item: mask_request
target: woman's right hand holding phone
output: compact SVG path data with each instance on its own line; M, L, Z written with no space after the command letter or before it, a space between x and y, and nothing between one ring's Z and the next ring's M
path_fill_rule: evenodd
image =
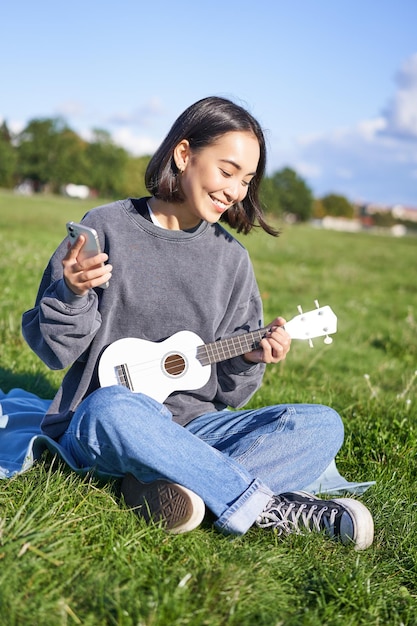
M82 296L88 293L90 289L100 286L110 280L112 268L111 264L103 265L108 259L108 255L103 252L89 258L82 258L81 252L86 240L84 235L80 235L72 246L69 244L68 251L62 262L64 270L63 274L65 282L70 290L77 295Z

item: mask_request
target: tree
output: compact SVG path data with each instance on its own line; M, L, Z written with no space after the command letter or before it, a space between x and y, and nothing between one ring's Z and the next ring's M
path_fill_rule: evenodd
M319 198L315 198L313 202L313 217L317 219L322 219L325 215L325 209L323 205L322 200Z
M17 138L18 163L17 170L20 179L29 179L33 181L36 188L40 189L48 183L53 191L58 191L60 186L69 182L83 183L87 173L85 155L85 144L74 131L70 129L62 118L32 119Z
M142 156L140 157L129 157L125 166L121 183L123 187L123 191L122 192L123 196L138 197L149 195L144 182L145 172L151 156Z
M262 181L260 191L260 196L262 204L266 212L274 215L275 216L282 216L283 211L279 201L279 195L276 190L273 180L269 177L265 177Z
M93 132L93 141L89 143L86 149L86 155L88 160L89 178L89 185L93 188L101 195L110 197L123 195L124 172L128 161L128 153L122 148L114 144L109 133L101 129L95 129Z
M18 174L21 179L31 179L34 183L36 189L50 181L52 172L51 169L56 156L55 138L61 124L61 120L55 119L33 119L17 137L18 149Z
M5 121L0 127L0 187L12 187L14 183L14 175L17 159L16 150L12 143L12 137Z
M298 221L306 221L311 218L313 207L313 196L311 190L305 182L295 171L288 167L286 167L281 170L274 173L270 178L265 180L262 189L262 197L266 205L266 209L292 216Z
M64 185L69 183L89 185L88 161L86 152L88 144L73 131L68 128L64 128L59 134L56 140L56 160L52 172L52 178L51 182L54 191L58 191Z
M332 193L323 197L321 200L322 207L324 208L324 214L329 216L340 217L353 218L354 214L354 208L352 204L348 201L346 197L336 194Z

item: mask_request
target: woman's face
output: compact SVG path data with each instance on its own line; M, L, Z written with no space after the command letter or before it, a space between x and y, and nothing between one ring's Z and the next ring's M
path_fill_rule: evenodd
M195 226L202 220L212 223L217 222L222 214L229 208L244 199L247 193L249 184L256 172L260 156L260 150L258 141L255 135L250 132L237 131L227 133L221 136L211 145L196 151L192 150L186 140L180 143L174 151L174 156L177 166L184 171L180 176L180 185L186 202L179 205L183 217L187 216Z

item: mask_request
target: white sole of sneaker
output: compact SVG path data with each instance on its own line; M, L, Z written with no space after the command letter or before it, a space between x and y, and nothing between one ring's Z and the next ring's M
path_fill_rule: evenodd
M178 534L194 530L202 521L205 514L205 506L203 500L196 494L183 486L163 480L159 480L149 483L142 483L129 473L123 480L121 490L126 504L147 521L161 523L166 531L172 534Z
M352 538L346 537L344 542L341 536L343 544L353 544L354 550L362 550L366 549L372 545L374 536L374 524L372 516L368 509L360 501L349 498L344 498L340 499L333 499L333 501L344 507L349 513L354 525L354 537Z

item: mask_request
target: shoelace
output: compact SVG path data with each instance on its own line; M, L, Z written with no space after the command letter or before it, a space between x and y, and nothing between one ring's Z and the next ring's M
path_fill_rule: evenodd
M337 515L339 512L337 508L333 508L329 509L328 505L320 506L313 504L305 504L287 503L283 501L276 504L275 503L262 513L257 525L263 528L273 527L278 530L280 534L301 533L304 529L310 532L314 530L318 531L327 530L330 534L334 534L334 526Z

